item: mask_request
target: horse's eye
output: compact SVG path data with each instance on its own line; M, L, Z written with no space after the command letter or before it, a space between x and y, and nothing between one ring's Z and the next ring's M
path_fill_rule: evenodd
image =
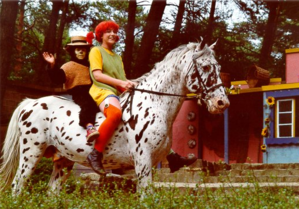
M205 71L209 71L211 68L211 66L209 65L205 66L203 66L203 70Z

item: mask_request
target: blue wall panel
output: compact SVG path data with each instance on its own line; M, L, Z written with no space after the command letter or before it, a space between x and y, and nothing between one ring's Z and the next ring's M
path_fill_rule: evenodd
M275 146L269 146L268 144L267 149L267 153L266 151L265 155L264 161L267 161L264 163L299 163L299 147L298 145L294 145L290 146L291 145Z

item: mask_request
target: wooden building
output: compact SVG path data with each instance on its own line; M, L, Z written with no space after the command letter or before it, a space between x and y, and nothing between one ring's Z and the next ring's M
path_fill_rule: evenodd
M229 96L230 106L222 115L213 115L207 112L206 107L198 107L195 101L186 101L179 113L173 126L173 150L183 156L193 156L211 162L224 161L227 163L242 163L246 162L257 163L299 163L299 48L286 50L286 80L282 82L281 78L275 78L269 79L268 83L254 86L250 80L230 82L234 87ZM194 115L194 119L190 119L190 115Z

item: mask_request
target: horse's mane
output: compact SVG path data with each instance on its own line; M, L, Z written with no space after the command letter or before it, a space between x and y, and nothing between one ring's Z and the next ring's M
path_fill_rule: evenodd
M158 70L160 66L170 61L171 61L174 63L184 54L190 50L194 50L200 43L190 43L187 45L182 45L172 50L165 56L163 60L155 64L154 68L150 71L149 72L144 74L140 77L136 79L133 80L133 81L138 83L140 82L150 75L157 71L157 68Z

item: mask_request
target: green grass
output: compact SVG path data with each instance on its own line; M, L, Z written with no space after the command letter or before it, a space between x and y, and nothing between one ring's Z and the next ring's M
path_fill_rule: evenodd
M175 188L155 188L151 187L152 192L145 192L144 198L140 198L139 193L125 191L121 189L99 189L98 191L82 189L82 183L78 183L73 191L69 191L66 186L59 195L47 195L45 184L40 183L23 192L20 196L14 197L7 191L0 193L0 208L26 208L30 209L43 208L115 208L272 208L299 208L299 203L294 192L286 188L282 189L274 188L261 190L260 188L251 189L245 188L237 188L233 191L227 192L221 189L214 191L207 189L205 191L188 189L183 192Z
M135 192L134 186L132 189L125 188L124 184L122 185L110 183L110 185L102 186L95 190L87 189L84 182L72 177L68 181L59 195L51 194L49 195L47 191L47 178L43 178L48 174L44 172L41 177L37 172L33 178L34 184L27 186L20 196L12 196L10 190L0 192L0 208L7 209L15 208L34 209L41 208L52 209L73 208L71 209L116 208L127 209L136 208L182 208L191 209L201 208L205 209L214 208L253 208L262 209L271 208L288 209L299 208L299 200L296 193L289 188L280 188L276 187L264 188L259 187L257 182L255 188L231 188L228 190L221 188L214 191L208 188L204 189L199 188L187 189L183 191L176 188L155 188L151 185L148 190L143 191L144 196L141 198L139 193ZM46 162L40 166L42 167L52 162ZM37 180L42 178L42 182Z

